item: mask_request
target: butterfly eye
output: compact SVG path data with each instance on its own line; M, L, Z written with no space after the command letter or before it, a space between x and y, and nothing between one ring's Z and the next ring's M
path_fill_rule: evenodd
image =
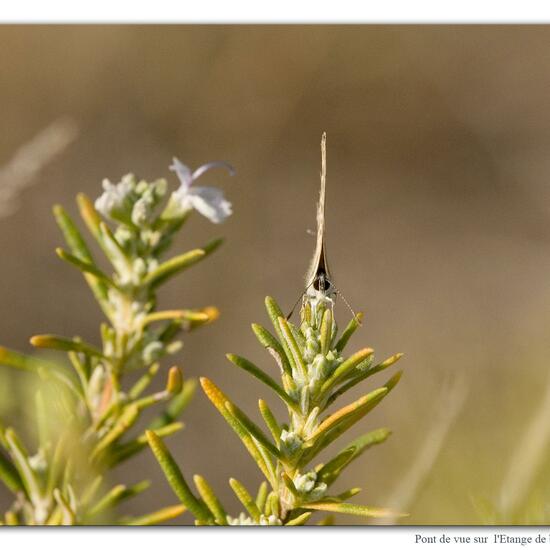
M328 292L332 286L330 282L327 278L324 270L319 270L313 284L314 289L318 291L324 292Z

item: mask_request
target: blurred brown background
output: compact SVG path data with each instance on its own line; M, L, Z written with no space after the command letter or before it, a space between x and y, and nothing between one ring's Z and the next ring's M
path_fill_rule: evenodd
M250 330L250 322L267 322L262 299L270 293L288 310L301 291L314 240L305 230L315 226L321 131L328 133L328 251L336 284L355 309L366 311L366 322L349 349L371 344L380 358L402 350L405 376L392 395L354 431L355 435L384 424L395 431L390 441L359 459L339 485L365 487L357 502L384 506L430 441L458 380L469 394L412 494L409 523L478 523L471 496L498 498L511 456L545 392L550 354L550 28L541 26L5 26L0 28L0 104L1 108L0 167L24 143L59 116L68 115L79 125L79 139L39 174L33 186L21 193L17 211L0 219L0 342L29 352L28 336L44 332L77 334L97 342L100 313L78 272L59 262L53 251L62 241L51 215L51 204L61 202L75 214L74 197L80 190L97 197L104 176L116 180L130 170L148 179L167 175L172 155L193 166L215 159L229 160L239 171L235 179L214 171L203 181L222 187L234 205L234 215L224 226L214 226L198 215L191 220L174 250L182 251L222 234L228 241L212 258L173 282L163 296L164 305L195 307L216 303L223 313L218 323L188 336L180 358L187 376L209 375L247 411L254 411L258 395L267 396L266 389L226 362L224 352L238 352L272 369L272 361L260 348ZM185 417L187 428L168 442L186 473L204 474L234 513L239 509L226 479L260 480L253 463L215 409L198 393ZM119 476L127 480L154 479L154 487L135 503L132 511L141 512L176 501L150 453L146 452ZM4 410L15 419L22 407L13 388L17 376L3 371L0 381ZM534 487L546 497L547 464L543 464ZM338 312L342 325L351 315L340 303ZM0 491L0 509L8 495Z

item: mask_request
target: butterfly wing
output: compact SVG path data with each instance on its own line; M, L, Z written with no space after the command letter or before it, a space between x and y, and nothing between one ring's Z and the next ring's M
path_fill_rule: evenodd
M326 179L326 133L323 133L321 143L322 162L321 163L321 180L319 201L317 207L317 226L316 245L314 254L308 271L306 277L306 288L311 287L319 276L323 275L330 281L331 277L328 265L325 248L325 213Z

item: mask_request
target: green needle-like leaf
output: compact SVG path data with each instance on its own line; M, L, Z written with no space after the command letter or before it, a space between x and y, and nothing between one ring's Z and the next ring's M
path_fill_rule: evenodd
M137 381L131 388L128 393L128 394L131 399L135 399L139 397L147 388L150 384L157 373L160 367L160 363L153 363L147 370L145 374L140 377Z
M227 514L210 486L204 478L199 475L195 475L193 479L199 493L202 499L212 514L219 525L227 525Z
M378 403L388 392L388 390L385 386L377 389L362 397L356 401L340 409L326 418L310 436L309 440L315 440L327 433L328 430L336 427L340 424L348 420L355 415L357 411L362 411L367 407L371 407Z
M286 347L290 352L289 360L290 358L292 365L303 377L307 376L307 371L301 351L287 320L283 317L279 317L278 322Z
M157 525L176 518L183 514L186 510L185 505L175 505L177 506L166 507L155 512L131 519L122 523L129 526L146 526Z
M345 376L357 366L374 353L374 351L370 348L364 348L351 356L342 363L326 381L322 386L321 393L325 393L331 389L339 380Z
M98 349L86 343L76 339L70 339L55 335L49 334L33 336L30 340L31 345L40 348L53 349L65 351L71 351L81 353L92 356L103 357L103 353Z
M312 512L306 512L301 514L295 518L285 523L285 526L298 526L305 525L310 518L312 514Z
M149 444L167 479L173 490L180 500L197 519L207 522L211 522L214 518L194 495L190 489L182 473L163 441L152 431L148 430L146 434Z
M206 395L222 415L226 421L239 437L266 478L272 480L272 474L254 439L251 435L242 425L230 412L225 405L229 400L213 382L206 378L200 378L201 385Z
M92 460L96 459L106 450L125 434L135 423L139 416L139 408L134 404L128 406L116 422L113 427L96 445L91 454L91 458Z
M0 451L0 479L4 484L7 488L15 494L20 491L24 491L24 487L19 474L16 469L10 461Z
M165 410L150 423L148 427L149 429L156 430L174 422L188 405L193 397L197 387L197 383L196 379L188 379L183 384L182 391L171 399Z
M206 256L206 252L202 249L195 249L171 259L163 263L156 269L147 275L143 281L143 285L149 285L154 287L159 285L178 273L193 265Z
M359 312L349 323L346 327L342 333L335 346L335 348L339 353L344 349L347 343L353 334L361 324L363 317L363 313Z
M259 427L240 409L229 401L226 401L225 405L230 414L238 420L258 442L266 448L275 458L281 458L281 453L268 439Z
M53 490L53 495L61 511L62 515L62 525L68 526L69 525L75 525L76 521L76 518L74 510L71 507L69 503L57 488Z
M55 205L53 208L53 212L58 225L59 226L68 245L75 256L84 261L89 263L93 263L93 258L83 237L74 222L66 212L63 207L59 205Z
M147 445L148 441L146 435L142 434L137 438L130 442L118 445L114 448L107 459L108 464L112 467L117 464L133 456L143 449ZM163 438L171 435L183 429L185 425L181 422L173 422L157 429L152 429L158 437Z
M143 481L129 488L122 484L116 485L92 508L88 514L91 518L103 513L114 507L122 501L137 495L147 489L150 485L150 481Z
M38 476L29 463L28 453L14 431L11 429L7 429L4 434L14 461L14 465L18 471L21 481L25 488L27 494L32 501L35 502L41 499L42 491L40 481Z
M260 512L254 500L250 494L246 489L240 482L233 478L232 477L229 481L231 487L236 495L255 522L260 522Z
M324 313L321 324L320 335L321 353L325 356L327 355L330 349L332 338L332 325L333 321L332 310L327 308Z
M252 329L261 345L269 351L275 358L281 369L288 374L291 375L291 368L284 349L274 336L262 326L257 324L252 324Z
M234 354L227 354L226 356L232 363L253 375L256 378L268 386L293 410L297 410L298 406L286 392L275 382L276 381L251 362L244 358Z
M77 202L81 216L88 228L90 232L96 239L99 243L101 239L99 227L101 222L101 218L94 206L92 201L83 193L79 193L77 196Z
M397 362L403 355L402 352L394 355L382 362L362 372L338 388L329 398L327 402L327 406L331 404L340 396L359 383L377 373L388 368Z
M262 416L276 443L279 444L282 429L279 425L272 412L264 400L260 399L259 402L259 409Z
M263 481L260 485L258 491L255 502L261 513L264 510L267 499L268 493L268 486L267 482Z
M48 362L38 358L25 355L14 351L4 347L0 347L0 364L11 367L32 372L38 372L39 369L46 369L57 368L57 365Z
M56 253L59 258L77 267L81 271L91 275L106 285L115 288L117 288L114 282L98 268L93 264L83 260L67 252L60 248L56 248Z
M310 503L306 503L302 505L305 508L320 511L332 512L356 515L371 518L404 517L408 514L399 514L387 509L370 507L345 503L328 502L320 501L318 502Z
M355 440L321 468L318 473L318 478L329 485L335 481L342 471L345 468L353 461L363 454L368 449L375 445L379 444L385 441L391 434L390 430L385 428L381 428L368 433L360 437Z

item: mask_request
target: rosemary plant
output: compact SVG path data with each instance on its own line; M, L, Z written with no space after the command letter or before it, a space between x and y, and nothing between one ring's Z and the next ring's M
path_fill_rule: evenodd
M61 206L54 206L54 214L69 249L57 249L58 256L82 272L107 320L101 327L101 346L96 346L77 337L68 338L50 334L33 336L30 341L34 347L65 351L72 368L36 356L28 356L0 347L0 363L38 374L41 380L36 396L36 422L38 437L33 453L29 452L14 429L0 426L0 479L14 494L14 503L4 515L4 523L39 525L120 523L140 525L162 522L183 513L184 506L172 506L138 518L119 517L116 508L121 502L140 493L148 487L147 480L130 486L109 484L109 471L146 447L147 441L142 431L132 431L151 407L161 407L147 424L157 438L163 438L181 429L180 415L192 396L196 384L194 380L184 381L180 369L172 366L166 375L160 368L160 360L177 352L182 345L177 336L182 329L189 331L213 321L219 314L215 307L158 311L156 305L158 290L170 279L210 255L221 243L221 239L163 261L162 257L194 208L215 223L223 221L231 212L231 206L217 188L191 186L205 170L223 163L209 163L192 172L175 158L171 169L176 172L182 185L171 193L164 178L149 183L129 174L116 184L104 180L104 192L94 203L82 193L77 198L80 216L112 267L114 273L108 274L95 259L76 224ZM166 379L165 389L146 394L148 387L160 372ZM128 374L142 371L134 384L128 384Z
M198 525L303 525L317 512L352 514L369 518L396 516L396 512L347 502L361 490L352 487L342 492L333 492L332 487L344 469L371 447L383 442L391 433L385 428L374 430L351 442L324 464L317 463L318 455L377 406L399 381L401 372L394 375L386 383L334 412L329 411L333 404L353 387L394 364L402 355L398 354L375 364L373 349L366 347L348 356L344 356L344 348L360 324L361 314L355 315L339 335L334 315L334 305L337 292L333 284L326 259L324 233L325 175L325 136L323 136L322 153L321 197L319 202L317 246L302 300L300 323L296 325L289 321L273 298L267 297L264 302L275 333L257 324L251 326L259 342L274 358L280 374L280 383L249 360L234 354L227 355L229 361L266 385L285 404L288 417L281 421L277 419L266 401L259 399L258 407L268 432L258 425L208 378L201 378L200 382L206 395L241 440L265 478L254 497L241 482L231 478L229 483L245 510L236 517L229 516L205 479L199 475L193 476L198 496L193 492L163 441L154 431L146 431L149 443L172 488L183 504L195 517ZM332 521L328 515L321 523Z

